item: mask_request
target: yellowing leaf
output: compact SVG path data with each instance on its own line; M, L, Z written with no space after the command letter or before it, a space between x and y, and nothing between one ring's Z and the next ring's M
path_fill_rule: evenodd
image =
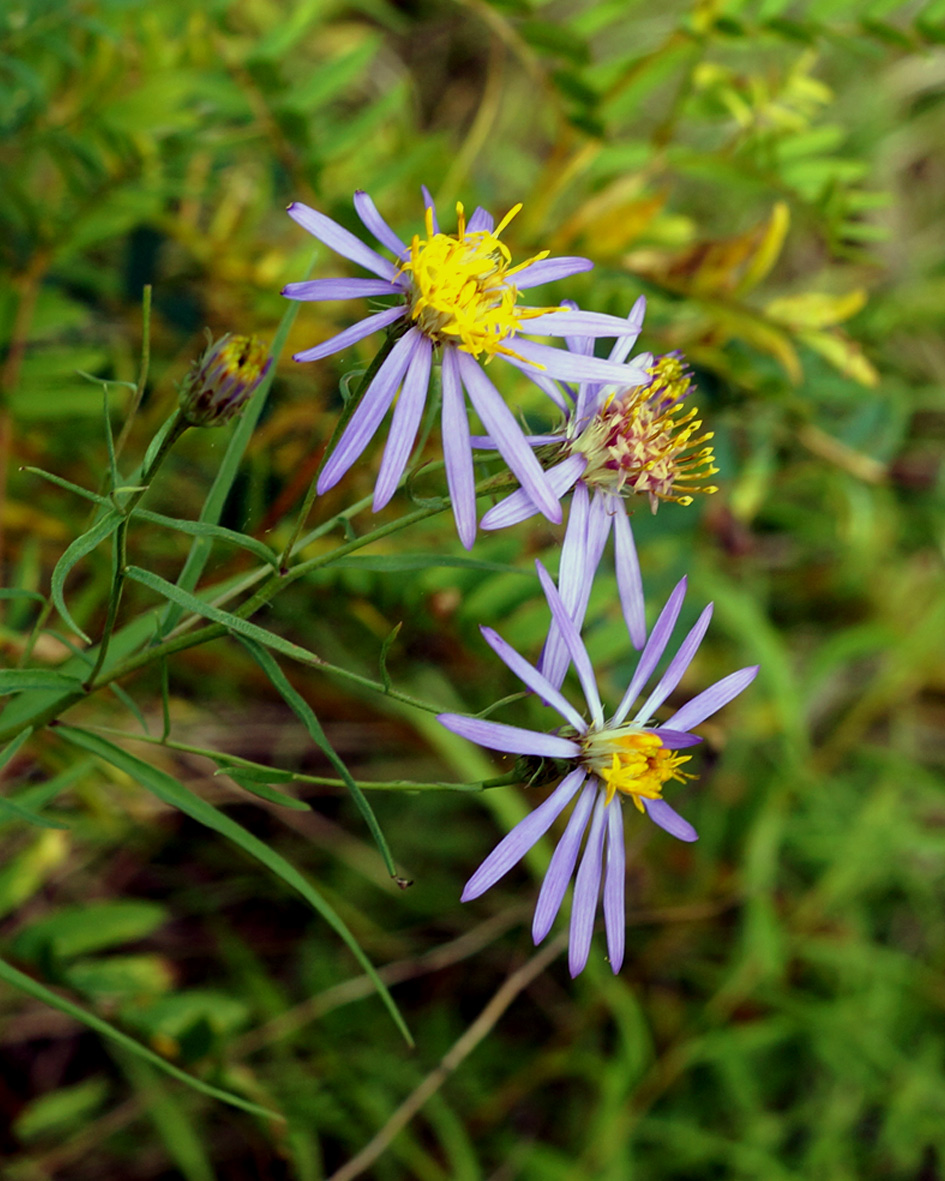
M780 254L790 225L790 209L786 202L776 202L757 248L736 288L736 293L741 295L757 286L770 271Z
M831 295L813 292L775 299L767 305L765 311L770 319L796 330L821 329L843 322L858 312L866 303L867 295L863 289L856 289L842 295Z
M642 181L637 174L616 179L600 192L588 199L562 227L553 244L556 251L582 239L592 241L595 254L599 257L608 257L619 253L643 233L665 205L667 194L663 192L641 196Z
M821 355L844 375L867 387L875 387L879 381L879 373L863 354L858 344L840 332L807 331L799 334L799 340Z

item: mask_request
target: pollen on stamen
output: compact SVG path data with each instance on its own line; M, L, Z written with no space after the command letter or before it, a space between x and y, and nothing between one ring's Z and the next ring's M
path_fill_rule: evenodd
M642 799L661 800L663 786L671 780L684 781L692 776L678 769L692 758L664 747L659 735L651 731L632 728L620 728L612 731L604 730L587 734L583 744L582 760L589 771L597 776L605 786L607 804L618 793L629 796L640 812L644 810Z
M651 379L646 385L612 393L577 437L569 441L568 450L586 455L588 463L582 478L587 484L621 494L633 493L648 496L653 513L661 501L672 501L686 506L692 503L695 494L713 494L718 487L704 482L717 473L712 445L713 432L700 433L703 424L695 407L686 408L684 401L691 388L686 370L678 357L670 354L659 359L649 370Z
M488 362L496 353L521 359L508 344L524 321L557 309L553 308L517 308L518 290L509 276L548 254L544 252L512 269L510 251L498 237L522 207L518 205L509 211L494 230L468 231L463 205L457 202L457 235L434 232L432 209L426 210L426 238L414 237L399 273L409 278L408 306L410 319L435 345L452 345Z

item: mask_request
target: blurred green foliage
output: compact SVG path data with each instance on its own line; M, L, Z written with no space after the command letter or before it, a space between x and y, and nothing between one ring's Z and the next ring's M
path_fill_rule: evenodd
M404 0L7 0L0 10L0 519L5 587L45 594L61 551L90 524L89 505L20 468L38 466L92 489L108 468L100 389L75 371L107 379L115 434L124 427L139 363L142 285L154 284L151 379L125 445L125 467L140 462L208 328L274 337L286 281L340 270L281 211L303 199L356 230L350 193L364 187L398 232L419 228L421 182L441 204L526 205L506 235L519 259L542 249L591 255L598 266L568 289L585 307L624 315L641 290L649 301L643 348L686 351L722 466L721 492L703 505L634 519L651 604L688 570L691 616L712 597L716 620L683 688L694 691L741 663L761 662L759 682L705 730L699 782L677 793L702 840L684 848L652 828L630 829L628 963L616 979L598 953L574 984L559 959L523 984L401 1132L389 1135L365 1175L386 1179L932 1181L945 1173L945 900L943 488L945 322L945 4L872 0ZM0 951L24 971L200 1079L286 1116L284 1124L221 1105L9 984L0 993L4 1175L14 1180L328 1178L363 1148L466 1035L509 974L527 963L541 851L475 904L459 906L461 883L530 801L523 791L372 793L371 802L409 889L396 889L347 794L309 782L334 773L310 733L245 649L218 641L179 655L168 668L174 744L127 745L241 827L237 846L161 800L126 769L43 734L7 753L0 816ZM477 565L428 567L423 555L459 552L449 524L439 519L293 586L269 608L265 626L329 660L376 678L382 646L394 685L447 707L475 713L518 687L483 648L480 621L535 654L547 622L528 566L536 554L554 562L561 531L535 523L477 541ZM284 361L221 520L279 550L339 411L338 381L371 344L314 367ZM406 706L292 665L289 676L356 780L472 781L505 769ZM346 947L306 903L248 857L253 840L305 873L388 981L418 1045L408 1051ZM225 436L188 437L168 462L148 506L176 518L196 518L224 453ZM161 736L161 675L151 669L79 707L82 722ZM587 639L613 701L632 665L610 575L596 584ZM68 578L68 606L78 624L99 634L112 568L106 544L85 555ZM129 535L130 558L173 582L191 538L156 527ZM0 645L13 670L40 604L19 592L1 602ZM349 307L305 304L292 329L286 356L351 321ZM214 547L201 586L226 588L253 567L250 554ZM316 506L321 521L371 490L376 455ZM76 640L55 623L36 640L33 665L62 669ZM115 641L133 652L155 632L149 613ZM152 590L126 587L128 619L155 604ZM417 495L438 490L435 476L420 473ZM509 721L542 717L531 700ZM189 748L222 751L216 765Z

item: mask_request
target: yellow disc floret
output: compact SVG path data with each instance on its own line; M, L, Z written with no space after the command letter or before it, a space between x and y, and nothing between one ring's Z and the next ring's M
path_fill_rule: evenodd
M530 264L547 256L547 250L512 268L510 252L499 236L522 206L515 206L494 230L467 231L462 203L457 205L458 230L455 236L434 232L432 209L427 209L425 239L414 235L407 259L401 264L400 273L410 277L409 314L415 325L436 344L452 344L478 358L484 354L487 361L497 353L517 356L506 343L519 330L522 321L558 309L552 308L517 308L518 290L509 278Z
M665 748L660 738L656 733L633 726L625 726L612 730L603 730L586 734L583 740L582 762L587 769L601 780L606 789L606 802L610 803L617 792L631 797L638 810L643 811L642 799L660 799L664 783L674 779L681 782L693 777L678 769L692 757L681 755Z

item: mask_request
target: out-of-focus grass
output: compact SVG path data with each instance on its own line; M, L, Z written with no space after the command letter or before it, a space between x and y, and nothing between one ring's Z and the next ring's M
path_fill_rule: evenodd
M943 676L943 315L945 84L941 6L845 3L370 5L12 0L0 15L2 429L4 585L44 591L57 556L88 523L85 505L17 469L32 464L95 487L106 462L99 389L73 372L135 380L143 283L154 283L152 383L128 444L129 467L165 416L204 327L272 336L282 311L279 287L305 273L314 245L280 211L301 198L355 228L349 195L365 187L398 231L418 229L421 181L441 202L526 207L507 234L519 258L542 248L591 254L599 266L568 290L586 306L623 315L642 290L650 301L643 347L686 350L722 466L720 494L696 507L634 518L651 605L687 570L692 614L712 597L716 619L683 689L694 691L743 662L761 662L759 682L706 729L697 782L674 796L702 836L687 847L642 824L629 830L630 954L616 979L596 947L586 974L572 984L560 960L536 977L367 1172L382 1179L936 1179L945 1167ZM375 793L371 800L410 889L395 889L346 796L311 792L306 813L259 802L190 753L131 744L303 869L386 973L418 1044L408 1052L345 948L301 902L221 839L60 742L34 740L5 767L3 795L54 788L30 804L64 828L38 829L2 816L2 955L197 1075L287 1116L272 1126L183 1089L59 1014L9 990L0 994L4 1171L13 1179L324 1177L360 1151L468 1030L507 977L533 955L527 932L542 854L470 906L457 901L465 878L530 800L513 788L480 795ZM393 577L368 563L325 572L275 601L266 625L328 658L374 675L384 638L404 621L387 666L400 689L475 712L517 687L483 647L476 625L485 621L534 655L546 623L528 571L532 555L554 560L561 531L539 523L477 541L476 556L526 573L449 568ZM244 650L218 641L170 665L174 739L317 775L331 770ZM223 523L283 542L338 410L337 379L370 348L315 366L284 364ZM501 764L458 745L404 707L289 670L356 779L472 780ZM182 517L197 514L224 444L208 433L186 439L157 486L151 507ZM631 663L607 573L594 593L588 639L613 700ZM97 629L110 571L105 551L89 556L68 584L76 620ZM350 321L350 308L305 304L288 343L294 352ZM317 521L371 490L376 454L316 506ZM174 579L188 542L158 530L147 536L148 567ZM15 599L5 606L0 642L12 666L36 605ZM428 523L387 552L457 552L447 523ZM82 708L86 723L137 728L124 704L103 696ZM160 682L148 674L125 686L160 734ZM226 550L206 570L211 582L248 568ZM35 655L55 667L69 637L46 634ZM315 274L339 274L339 261L319 251ZM127 393L114 386L112 414L119 429ZM129 613L153 601L130 587Z

